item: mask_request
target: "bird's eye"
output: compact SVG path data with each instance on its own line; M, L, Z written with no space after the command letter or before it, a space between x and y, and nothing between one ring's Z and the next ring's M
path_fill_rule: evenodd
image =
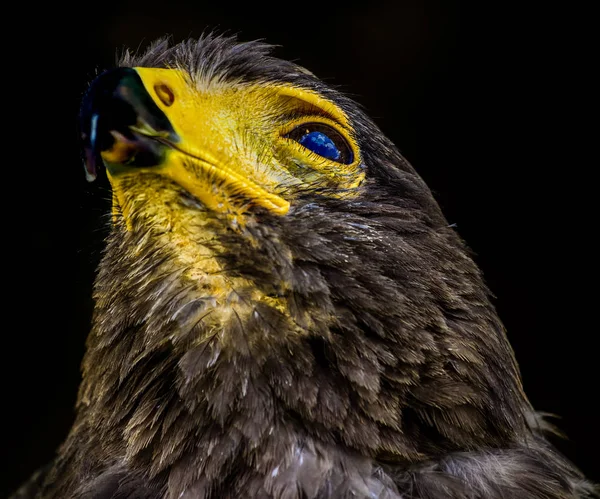
M350 164L353 160L353 152L345 138L336 130L331 126L321 123L309 123L298 126L286 135L287 138L294 140L307 149L327 159L344 164Z

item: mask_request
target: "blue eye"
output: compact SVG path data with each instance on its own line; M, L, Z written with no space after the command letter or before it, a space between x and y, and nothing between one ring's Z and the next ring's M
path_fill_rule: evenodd
M333 141L326 135L322 132L318 131L313 131L302 136L298 142L308 149L324 157L335 161L338 160L341 154Z
M353 160L353 155L352 150L346 140L337 130L330 126L323 123L307 123L296 128L287 134L286 137L296 141L305 148L327 159L344 164L350 164Z

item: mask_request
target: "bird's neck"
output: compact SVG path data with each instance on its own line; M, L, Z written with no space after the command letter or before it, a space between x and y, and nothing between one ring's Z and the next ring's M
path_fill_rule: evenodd
M189 454L212 455L215 447L229 466L250 448L253 460L265 455L270 467L308 442L327 448L334 446L382 461L412 463L451 451L505 446L525 433L524 412L527 408L512 355L484 289L452 282L443 276L415 294L397 284L404 282L391 272L406 272L405 279L411 279L410 270L398 268L398 262L371 264L370 274L350 273L340 267L291 258L274 264L268 252L253 270L260 277L270 257L272 268L290 284L274 286L269 294L251 278L235 273L204 272L201 279L193 262L181 263L182 248L146 244L143 237L122 232L111 238L97 278L94 326L89 339L79 403L80 415L108 441L115 441L129 460L148 460L168 468ZM461 255L472 278L480 279L469 259ZM244 247L235 250L244 265Z

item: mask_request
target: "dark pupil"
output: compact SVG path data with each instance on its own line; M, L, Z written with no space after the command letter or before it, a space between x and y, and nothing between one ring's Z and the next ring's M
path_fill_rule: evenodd
M308 149L326 158L336 161L340 158L341 154L333 141L325 133L318 131L314 131L306 134L300 138L299 143Z

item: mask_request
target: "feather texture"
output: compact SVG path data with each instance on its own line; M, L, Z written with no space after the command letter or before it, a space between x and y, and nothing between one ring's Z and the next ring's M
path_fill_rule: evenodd
M548 445L522 389L517 364L481 276L462 241L444 219L428 188L397 150L353 102L296 65L271 57L267 45L211 35L170 47L160 40L142 55L124 54L122 66L183 67L194 81L206 87L244 82L283 82L313 90L342 108L353 124L368 177L358 198L334 200L323 192L304 192L284 218L256 208L242 231L232 232L218 215L202 212L202 223L215 237L208 244L227 278L249 285L231 288L226 319L212 295L187 276L186 269L161 242L161 228L129 231L121 219L115 222L96 278L93 328L88 339L75 424L39 490L14 496L48 498L262 498L287 499L370 498L392 499L485 498L560 499L593 497L597 493L576 469ZM252 301L253 290L285 300L285 310L266 301Z

